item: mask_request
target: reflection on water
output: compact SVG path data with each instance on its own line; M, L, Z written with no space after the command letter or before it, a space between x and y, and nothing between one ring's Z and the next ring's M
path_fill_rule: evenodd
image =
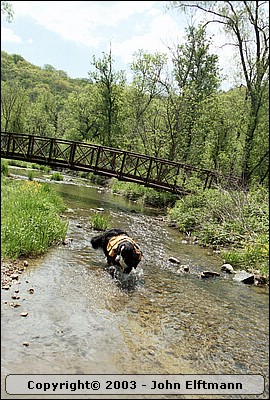
M2 380L6 373L101 374L109 373L128 374L261 374L268 376L268 289L238 284L222 272L219 278L201 279L199 272L206 269L220 272L222 260L193 245L181 243L181 237L156 217L154 211L114 195L94 189L65 184L52 184L62 196L70 209L67 213L69 220L68 237L72 239L68 245L55 248L39 260L30 262L30 266L21 279L21 283L14 283L11 291L3 291L2 332ZM121 290L104 269L105 261L103 253L91 249L90 238L94 233L89 224L90 209L101 207L113 217L111 225L126 229L141 246L144 256L141 263L144 275L133 290ZM172 256L191 267L189 273L179 273L177 266L167 261ZM11 295L18 289L21 306L17 308L10 307ZM26 319L19 316L22 311L28 312ZM28 292L29 287L34 288L34 295ZM269 398L267 394L253 398ZM30 346L24 347L22 342L28 342ZM160 398L172 398L176 396L160 396ZM154 398L145 395L136 398ZM242 395L238 398L250 398ZM183 395L176 398L187 398Z

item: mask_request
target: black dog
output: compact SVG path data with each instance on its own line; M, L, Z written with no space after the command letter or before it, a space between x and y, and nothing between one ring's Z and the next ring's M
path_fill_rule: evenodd
M136 268L142 259L142 252L139 247L126 231L118 228L114 228L104 232L103 234L96 236L92 237L91 244L94 249L102 249L107 259L107 262L109 266L115 265L121 267L122 273L129 274L132 270Z

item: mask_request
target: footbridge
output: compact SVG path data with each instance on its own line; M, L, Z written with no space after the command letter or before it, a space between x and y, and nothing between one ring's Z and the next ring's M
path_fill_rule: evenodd
M232 182L236 182L235 178L229 176L225 177L214 171L206 169L198 168L183 163L166 160L124 150L98 145L66 140L58 138L8 132L1 132L1 158L18 160L40 164L47 165L53 168L59 168L88 172L109 177L114 177L119 180L133 182L157 189L169 191L176 194L183 195L190 193L186 186L188 180L192 177L199 178L204 188L208 188L215 184L225 182L230 185Z

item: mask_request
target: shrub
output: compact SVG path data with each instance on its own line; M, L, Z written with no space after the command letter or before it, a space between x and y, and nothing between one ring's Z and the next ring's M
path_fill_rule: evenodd
M47 173L49 173L51 171L51 167L50 167L46 165L42 165L34 163L32 163L31 166L31 168L46 172Z
M96 175L92 172L90 172L80 171L78 174L81 178L88 179L93 183L97 185L101 185L101 186L105 185L105 184L108 180L108 178L106 176Z
M34 175L33 171L32 170L28 170L28 171L27 175L29 180L32 181L33 181Z
M8 162L6 160L2 160L1 158L1 175L6 176L7 176L9 171Z
M60 172L54 172L51 176L50 180L51 179L52 180L59 181L63 181L64 177L63 176Z

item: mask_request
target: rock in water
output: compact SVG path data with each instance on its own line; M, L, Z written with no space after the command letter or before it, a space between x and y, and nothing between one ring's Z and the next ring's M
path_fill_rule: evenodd
M247 284L254 284L255 280L255 279L254 275L249 273L245 271L238 271L233 278L233 280Z

